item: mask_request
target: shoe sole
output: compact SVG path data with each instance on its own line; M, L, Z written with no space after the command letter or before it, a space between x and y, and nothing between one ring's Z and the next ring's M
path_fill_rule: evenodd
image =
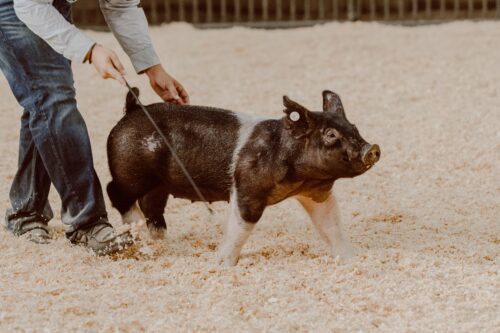
M101 249L92 249L96 255L100 256L104 256L111 255L124 250L129 246L130 246L134 243L132 237L133 236L128 233L124 233L116 237L114 241L103 248Z

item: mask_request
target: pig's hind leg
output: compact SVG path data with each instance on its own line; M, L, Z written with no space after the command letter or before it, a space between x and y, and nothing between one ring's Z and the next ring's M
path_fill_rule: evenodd
M114 179L107 186L107 192L113 207L117 209L121 215L123 224L130 224L145 219L137 204L137 201L143 194L148 192L150 187L144 185L140 182L136 182L136 186L130 185L135 183L123 181L120 182Z
M128 190L127 186L119 185L121 184L114 180L107 184L107 192L113 207L114 207L119 211L123 218L125 223L127 223L126 218L123 217L135 208L135 203L138 196L131 194L134 193Z
M167 190L163 187L159 186L150 191L139 199L139 206L146 220L146 224L149 230L151 237L157 239L162 239L164 238L167 227L164 216L163 216L169 194Z
M334 256L338 256L342 258L347 258L352 257L353 253L351 245L343 236L340 226L340 219L338 206L334 195L330 192L324 201L318 202L309 197L303 196L297 196L296 198L304 208L310 217L321 238L326 242Z

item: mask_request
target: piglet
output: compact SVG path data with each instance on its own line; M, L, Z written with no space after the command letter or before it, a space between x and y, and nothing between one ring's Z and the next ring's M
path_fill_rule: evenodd
M367 143L361 136L356 127L347 120L342 103L338 95L330 91L323 91L323 111L313 112L284 95L283 100L285 116L279 119L261 119L226 110L200 106L183 106L161 103L147 105L147 109L184 164L207 201L230 201L230 210L225 235L218 254L219 262L228 266L236 265L242 248L266 207L293 197L305 208L320 236L328 245L334 256L349 257L352 252L350 244L342 235L339 223L339 211L331 189L336 179L351 178L362 174L372 167L380 158L379 146ZM112 180L106 188L113 206L122 214L123 222L128 222L137 202L151 233L156 237L161 237L166 229L164 210L169 196L198 201L199 197L131 93L126 96L125 115L112 130L108 138L107 147L108 159ZM138 96L139 89L133 88Z

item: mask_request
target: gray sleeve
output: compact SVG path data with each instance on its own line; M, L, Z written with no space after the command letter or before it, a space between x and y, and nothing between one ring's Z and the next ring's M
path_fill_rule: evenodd
M33 32L48 43L54 50L71 60L80 63L84 61L86 55L94 43L94 41L88 37L73 25L66 21L63 17L52 4L53 0L14 0L14 10L19 19Z
M146 69L154 65L160 64L160 60L154 49L149 33L147 19L142 8L138 7L140 0L99 0L101 10L109 27L130 59L137 73L141 73Z

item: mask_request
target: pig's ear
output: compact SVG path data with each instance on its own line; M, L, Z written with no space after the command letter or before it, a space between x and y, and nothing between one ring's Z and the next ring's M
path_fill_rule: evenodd
M287 115L285 122L285 126L292 131L292 136L297 139L303 137L307 135L312 131L313 127L313 123L310 111L301 105L294 101L290 99L285 95L283 98L283 103L285 107L284 111Z
M326 112L331 112L339 115L345 118L345 114L343 106L341 101L340 96L333 92L328 90L326 90L322 92L323 98L323 111Z

